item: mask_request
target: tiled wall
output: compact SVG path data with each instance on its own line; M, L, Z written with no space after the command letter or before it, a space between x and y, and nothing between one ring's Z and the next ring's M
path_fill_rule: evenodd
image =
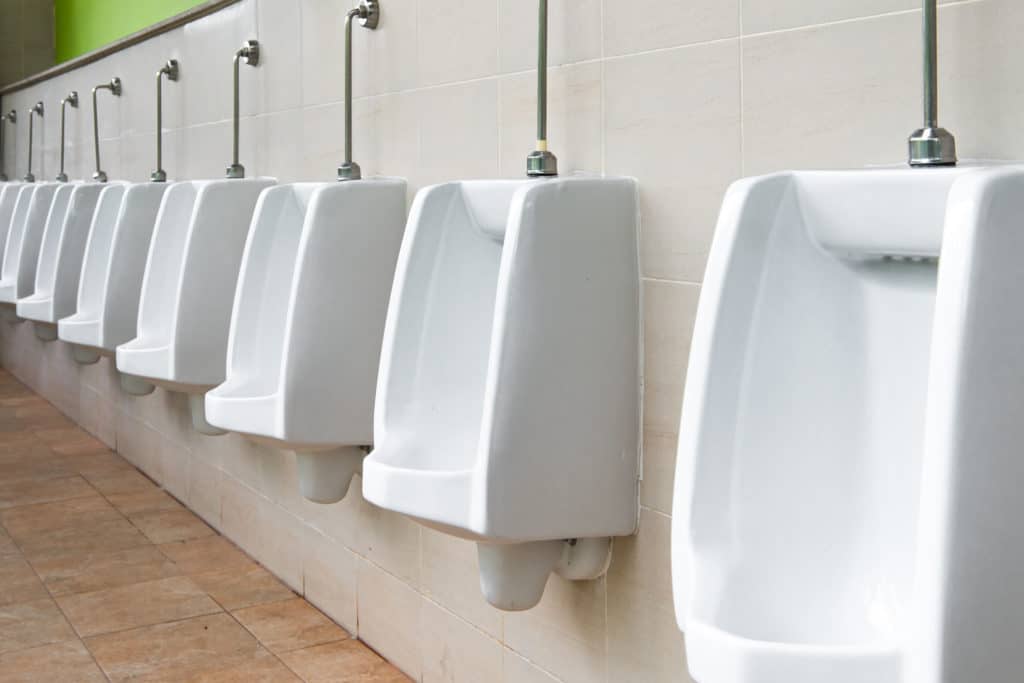
M741 176L791 167L839 167L902 162L907 134L920 123L920 13L912 0L552 0L551 144L565 172L580 170L635 175L641 183L643 204L642 248L646 326L645 454L640 534L616 542L611 572L599 581L573 584L553 577L539 608L510 615L488 608L478 593L474 547L372 507L355 494L339 505L320 507L300 500L293 457L245 443L235 436L204 438L190 429L184 397L163 392L140 399L119 392L108 361L84 369L73 365L63 344L37 342L28 326L1 325L3 363L135 462L313 601L418 680L478 683L556 681L624 683L686 681L683 644L672 615L669 558L670 515L677 428L690 332L718 204L728 183ZM79 71L3 99L23 111L39 97L51 105L46 121L40 178L55 174L56 102L71 87L82 93L117 74L124 80L124 97L101 99L104 164L111 176L143 181L153 166L153 73L166 58L177 57L182 63L182 81L166 86L166 168L174 177L219 177L229 160L230 57L245 38L258 37L264 45L264 65L243 71L243 161L251 172L288 180L333 178L343 135L341 32L344 13L355 0L246 0L232 8ZM406 176L412 189L453 178L520 176L533 142L535 0L383 0L383 20L376 34L356 30L356 157L366 173ZM962 157L1024 158L1024 83L1019 36L1024 35L1024 4L1017 0L962 0L941 8L942 123L958 135ZM83 178L91 173L88 106L70 115L70 174ZM23 175L26 151L21 134L8 152Z
M53 66L55 57L54 34L54 0L0 0L0 87Z

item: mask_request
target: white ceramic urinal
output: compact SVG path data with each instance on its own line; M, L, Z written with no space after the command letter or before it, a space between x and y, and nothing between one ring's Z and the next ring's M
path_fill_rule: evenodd
M1024 475L1020 444L1024 438L1024 310L1019 304L1024 233L1019 229L1024 202L1024 171L945 169L789 173L738 181L725 197L704 283L693 341L681 424L673 523L673 570L677 616L686 635L689 670L698 683L998 683L1021 678L1024 596L1015 588L1024 572L1024 501L1018 489Z
M34 289L39 252L51 205L59 183L49 182L45 183L26 183L19 192L3 257L2 272L0 276L0 308L7 319L20 321L15 309L17 301L32 294Z
M431 527L478 542L482 589L489 602L506 610L528 609L539 601L552 570L570 578L594 578L605 571L612 536L633 534L636 526L640 414L640 332L637 187L633 180L578 177L546 180L457 182L427 188L417 195L404 238L389 309L376 398L374 449L364 463L363 496L376 505L409 515Z
M405 219L406 182L398 179L369 179L341 183L285 185L268 189L260 197L247 240L233 311L228 347L226 381L206 395L207 418L212 425L297 453L301 489L306 498L324 504L343 498L373 439L373 401L386 311Z
M272 178L181 181L168 187L162 200L148 254L139 308L136 338L116 347L117 369L124 375L190 395L194 425L201 433L215 435L224 432L209 424L205 417L203 394L225 380L226 352L234 294L249 224L260 192L276 183Z
M165 182L114 185L103 191L81 270L77 313L59 322L59 337L72 344L75 359L83 363L96 362L101 355L113 356L118 345L134 338L142 281L149 247L161 200L168 186ZM126 388L133 393L150 393L153 385L129 381L125 380Z
M98 198L104 186L94 183L75 183L60 186L55 193L44 234L36 273L35 290L32 295L17 302L17 315L35 322L37 336L45 340L57 339L57 324L60 319L74 313L75 309L84 251Z

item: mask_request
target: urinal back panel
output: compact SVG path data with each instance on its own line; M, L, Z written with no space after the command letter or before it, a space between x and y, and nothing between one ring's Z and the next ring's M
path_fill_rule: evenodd
M5 280L15 284L22 241L31 200L38 186L34 184L24 184L18 189L17 198L11 221L8 235L5 243L1 277Z
M143 183L127 186L111 237L109 268L101 312L104 343L105 348L111 349L134 338L137 332L138 315L142 284L148 252L162 199L168 188L167 183Z
M79 286L76 318L100 321L111 255L111 247L114 229L126 188L123 183L106 185L100 192L89 232Z
M384 423L392 422L417 435L414 447L419 454L414 466L426 470L457 471L473 469L477 459L495 301L502 249L501 238L496 236L494 213L471 212L478 193L507 208L521 183L483 182L445 184L423 191L415 201L399 261L399 274L393 295L398 306L388 314L391 331L385 334L387 348L379 390L391 397L378 408ZM492 230L482 228L475 215L492 216L482 224Z
M137 331L140 342L162 345L167 344L173 328L172 321L175 314L180 277L188 236L188 230L201 186L199 182L179 182L171 185L164 193L158 213L147 259L139 308L138 327Z
M375 178L355 183L333 184L320 190L313 199L301 236L287 317L282 384L285 397L285 433L311 435L319 442L364 445L372 444L374 395L387 308L405 223L406 203L406 184L403 180Z
M175 381L211 386L221 383L225 377L227 345L233 303L246 237L260 192L276 183L270 178L208 182L202 187L196 199L179 273L177 306L171 309L174 314L171 320L175 368L182 372Z
M103 188L96 184L78 184L71 196L62 231L62 237L57 257L53 291L55 319L60 319L75 312L76 305L86 247L98 200Z
M39 183L29 204L23 233L21 237L17 262L17 284L14 300L28 296L33 293L42 240L53 199L58 187L58 183Z
M42 239L36 273L34 289L34 294L52 294L57 268L57 263L66 218L71 199L75 186L70 184L63 184L55 190L47 217Z
M13 217L20 192L23 186L21 182L8 182L0 186L0 261L2 261L2 256L10 231Z
M317 184L304 184L269 188L259 199L246 243L233 312L232 324L229 339L228 381L240 391L252 396L265 396L281 391L281 366L285 340L285 325L304 221Z

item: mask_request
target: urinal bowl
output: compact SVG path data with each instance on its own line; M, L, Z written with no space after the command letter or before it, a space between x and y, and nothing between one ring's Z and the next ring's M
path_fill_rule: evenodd
M389 310L377 390L374 450L364 462L363 494L371 503L406 514L433 528L478 542L482 587L489 602L503 609L528 609L537 603L552 570L577 579L600 575L608 561L609 537L632 534L636 527L640 420L638 218L637 185L628 179L578 177L535 181L482 181L445 184L424 190L417 195L405 234Z
M75 183L59 187L55 193L44 234L37 268L34 294L17 302L17 312L20 317L34 321L37 336L48 341L58 339L58 320L74 313L84 251L98 198L103 186L96 184Z
M12 218L11 228L5 245L0 283L0 315L11 321L23 320L16 313L16 303L19 299L30 296L34 289L37 265L42 239L51 205L58 183L25 184L19 193Z
M1016 449L1022 430L1024 362L1006 341L1024 332L1024 316L1015 304L1022 239L1018 228L1024 173L964 168L792 173L739 181L725 197L706 274L692 343L681 426L673 520L673 573L677 617L686 634L689 671L698 683L881 683L979 681L994 683L1019 677L1021 661L1010 641L1024 629L1024 601L1001 589L1024 569L1024 531L993 519L1020 519L1020 498L1008 483L1024 475Z
M387 304L405 220L406 183L398 179L380 178L341 183L283 185L265 190L259 199L247 239L232 316L227 355L226 381L205 396L209 422L275 448L295 451L298 462L299 482L303 495L314 502L333 503L343 498L372 441L374 392Z
M138 308L136 336L116 347L117 369L122 373L171 390L189 394L194 426L202 433L212 435L225 433L207 422L202 394L224 381L226 351L232 303L248 226L260 192L276 182L271 178L179 182L169 185L163 195L147 256Z

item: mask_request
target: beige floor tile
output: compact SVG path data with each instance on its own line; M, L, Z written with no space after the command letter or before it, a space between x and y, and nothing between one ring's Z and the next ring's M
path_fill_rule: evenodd
M83 637L123 630L214 613L221 610L195 583L186 577L173 577L88 593L64 596L56 598L68 618Z
M107 680L84 645L77 640L43 646L0 655L0 683L39 683L50 682L103 683Z
M132 515L128 518L154 543L159 544L190 540L215 535L214 531L199 518L187 509L158 510Z
M75 640L76 635L53 600L49 598L19 603L0 607L0 654L8 652L27 649L46 644Z
M296 594L267 570L253 561L247 568L236 568L190 575L192 579L217 602L226 610L236 610L254 606L294 599Z
M33 563L60 559L67 556L116 551L149 544L148 539L125 518L98 521L94 523L67 527L35 536L31 536L23 539L16 539L27 559Z
M233 613L236 619L255 635L260 642L271 651L277 654L349 638L346 632L301 598L291 600L266 604L240 610Z
M111 494L105 497L113 506L123 514L129 516L157 511L178 510L184 508L181 504L163 490L155 489L149 489L142 491Z
M92 592L179 575L181 571L179 567L159 551L155 546L147 544L115 551L101 550L97 552L69 553L41 557L32 563L47 588L55 596L70 594Z
M132 469L120 472L112 473L105 472L99 473L88 473L84 476L96 490L105 495L120 493L144 491L158 488L152 481L140 472Z
M187 541L159 545L160 550L175 562L185 573L192 574L248 568L254 561L227 539L221 536L211 536Z
M201 676L210 676L245 664L265 653L254 637L228 615L224 613L87 638L85 642L101 667L111 680L117 682L131 680L136 682L202 680Z
M6 555L0 555L0 606L14 603L31 601L48 597L48 593L31 567L19 554L11 553Z
M38 430L34 433L56 453L63 454L70 454L101 453L109 451L108 446L76 426L70 429L52 429Z
M225 668L215 668L192 676L188 676L180 680L190 683L278 683L301 682L300 678L287 668L279 659L268 652L260 650L250 660L238 665Z
M281 659L294 671L309 683L333 683L339 681L358 681L362 683L404 683L411 680L363 644L353 639L293 651L281 655Z
M28 539L67 528L85 528L97 522L123 518L102 496L95 494L89 496L63 501L11 508L0 512L0 521L14 539Z
M12 481L8 480L0 481L0 509L45 502L85 497L95 495L96 491L92 488L86 480L79 476L52 479L21 481Z

